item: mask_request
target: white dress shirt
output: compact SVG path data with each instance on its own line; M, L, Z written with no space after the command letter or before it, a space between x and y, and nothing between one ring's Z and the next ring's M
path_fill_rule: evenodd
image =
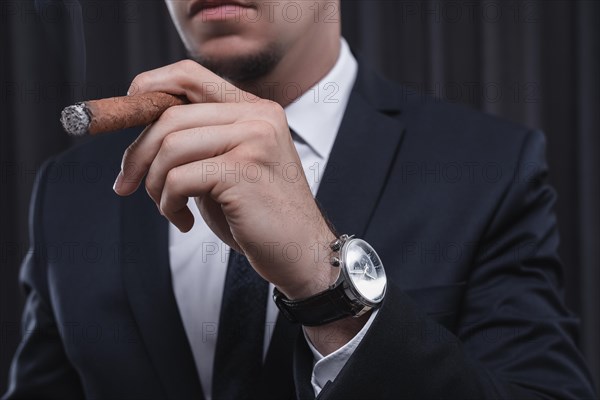
M169 230L169 252L173 286L176 299L200 378L206 399L211 400L213 367L220 311L229 253L229 249L205 224L194 202L190 199L189 206L195 217L195 224L190 232L183 234L171 224ZM350 94L355 82L358 66L346 42L342 39L340 55L334 67L320 82L285 109L290 128L297 134L294 141L313 195L316 194L345 111ZM324 357L308 342L315 357L312 382L316 395L326 382L335 378L368 328L367 326L351 342L331 355ZM270 295L267 305L264 356L267 351L278 314L277 308Z

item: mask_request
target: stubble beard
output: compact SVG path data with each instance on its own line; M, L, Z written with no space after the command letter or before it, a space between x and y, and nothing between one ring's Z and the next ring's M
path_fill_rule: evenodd
M201 53L193 54L189 54L191 58L203 66L224 79L236 84L242 85L258 81L271 73L283 57L283 52L277 45L273 44L267 48L257 53L237 56L237 55L225 58L212 57Z

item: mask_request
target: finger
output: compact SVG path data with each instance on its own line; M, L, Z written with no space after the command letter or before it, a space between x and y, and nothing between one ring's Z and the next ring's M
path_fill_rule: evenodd
M132 81L128 94L141 93L159 91L186 96L191 103L205 103L214 102L219 103L234 102L248 102L253 103L259 100L256 95L243 91L194 61L190 60L184 60L169 65L139 74Z
M114 187L116 193L123 196L129 195L137 189L161 146L163 139L171 132L184 130L196 127L231 124L244 117L250 110L242 104L190 104L168 108L156 122L146 128L127 149L124 154L121 165L121 172L117 178Z
M266 121L244 121L238 123L226 125L201 127L172 133L165 137L157 154L151 164L145 181L146 189L151 198L158 204L160 200L166 177L170 170L179 166L200 160L204 160L230 152L241 145L246 145L247 150L235 156L237 161L246 164L237 167L245 168L258 160L263 153L276 152L275 128ZM208 161L203 166L203 170L198 172L204 176L213 175L220 175L221 166ZM254 138L261 138L261 143L255 143ZM272 140L267 139L270 134Z
M204 196L202 197L196 197L195 201L200 213L206 224L223 242L236 251L242 253L243 252L233 236L231 229L220 204L215 201L211 196Z
M206 168L204 165L210 162L219 162L221 157L217 157L210 160L199 161L187 164L171 169L168 173L165 182L164 190L162 192L159 208L162 214L182 232L187 232L192 228L194 221L193 216L187 205L188 197L201 197L210 195L211 193L219 183L218 179L208 176L202 176L201 172Z
M187 205L178 210L174 211L169 214L164 216L183 233L189 232L192 228L194 224L195 220L193 214Z
M243 141L245 134L248 130L248 123L239 123L226 125L195 128L171 133L163 140L159 150L148 171L145 182L146 190L155 203L160 204L161 195L168 172L172 169L195 161L208 159L231 151ZM200 171L203 176L217 174L220 166L206 162L204 170Z

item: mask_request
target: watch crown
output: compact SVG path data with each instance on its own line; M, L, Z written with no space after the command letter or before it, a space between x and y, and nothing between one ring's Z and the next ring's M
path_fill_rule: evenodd
M342 245L342 241L340 239L336 239L331 243L330 247L332 251L337 252L341 249Z
M346 241L354 237L354 235L350 236L346 234L342 234L340 237L331 242L330 247L332 251L337 252L339 251Z
M341 263L340 259L337 257L332 257L330 261L331 265L334 267L339 267Z

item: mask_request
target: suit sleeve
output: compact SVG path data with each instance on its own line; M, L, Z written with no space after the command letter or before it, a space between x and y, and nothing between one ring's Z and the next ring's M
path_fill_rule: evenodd
M562 269L557 253L558 235L553 207L556 195L546 182L545 139L541 132L530 132L522 145L518 169L498 204L494 217L487 229L472 266L456 330L452 333L422 312L409 296L391 283L382 307L362 341L334 381L325 385L318 399L434 399L596 399L594 389L584 361L575 343L578 321L564 306L561 289ZM303 344L299 342L296 350L295 375L299 398L311 397L309 391L303 389L311 364Z
M8 391L3 395L2 400L17 399L68 399L85 397L78 375L70 363L63 347L60 330L55 321L48 292L46 255L41 220L42 222L45 188L52 163L48 162L41 169L36 179L30 207L30 248L21 268L21 281L26 297L22 320L22 340L16 351L10 370Z

